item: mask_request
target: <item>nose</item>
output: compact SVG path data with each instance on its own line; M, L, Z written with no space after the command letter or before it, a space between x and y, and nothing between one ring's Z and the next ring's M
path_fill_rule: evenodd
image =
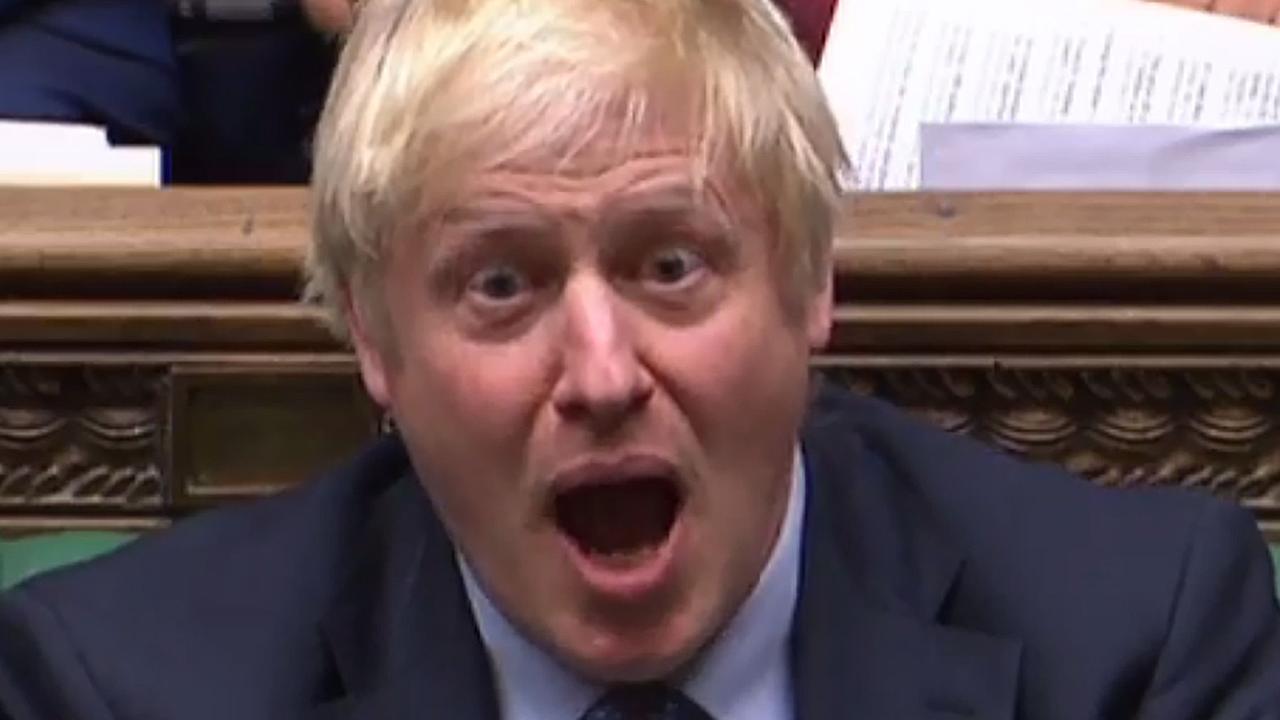
M560 416L572 422L585 424L598 433L607 433L617 428L645 406L653 392L653 379L638 355L631 329L622 314L621 301L605 282L594 278L575 278L565 288L562 296L561 371L553 390L552 401Z

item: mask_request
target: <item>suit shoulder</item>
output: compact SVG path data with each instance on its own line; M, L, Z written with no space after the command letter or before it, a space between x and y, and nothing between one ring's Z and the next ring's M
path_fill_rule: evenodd
M1096 670L1113 661L1141 658L1148 667L1161 652L1180 598L1204 593L1222 577L1204 569L1226 565L1260 579L1260 598L1271 599L1267 551L1248 511L1203 492L1174 488L1109 488L1095 485L1056 466L1023 461L978 441L943 431L877 400L836 393L821 400L806 435L830 459L822 465L866 507L859 518L872 523L884 507L897 524L925 524L963 559L963 570L948 600L947 621L958 626L1022 639L1037 686L1050 687L1065 677L1078 677L1076 659L1087 656Z
M872 461L901 482L952 525L975 524L980 529L1000 532L1003 520L1034 536L1038 528L1050 533L1070 530L1069 534L1112 531L1125 535L1151 532L1160 535L1189 533L1199 515L1213 505L1223 512L1243 512L1203 491L1166 487L1103 487L1055 465L1019 458L980 440L941 429L880 400L838 391L825 393L811 421L810 435L824 436L831 442L857 443Z
M1200 491L1166 487L1118 488L1100 486L1057 466L1020 459L978 440L942 430L881 401L836 391L822 400L809 434L823 444L856 447L858 473L848 473L848 481L864 486L859 491L900 504L905 509L899 516L925 518L966 555L967 578L988 591L1079 598L1076 607L1097 609L1111 602L1114 609L1144 607L1155 628L1178 589L1184 565L1205 518L1229 517L1248 524L1247 512Z
M385 440L373 444L349 463L277 496L206 512L144 536L107 555L41 575L22 586L25 592L74 613L136 613L141 608L219 602L227 594L244 594L244 588L257 588L253 596L265 604L274 596L294 602L300 597L318 597L341 564L346 542L360 527L363 509L405 473L407 465L397 442Z
M383 439L343 468L276 497L202 515L143 538L107 556L33 579L0 598L0 629L19 628L17 643L26 650L0 650L0 696L7 676L34 666L64 689L78 683L83 689L69 696L60 689L49 696L57 701L128 706L147 718L191 716L190 708L203 708L201 717L247 717L261 707L291 707L324 690L330 672L317 625L352 569L387 509L406 506L407 494L418 490L397 442ZM169 678L162 691L157 691L156 677Z

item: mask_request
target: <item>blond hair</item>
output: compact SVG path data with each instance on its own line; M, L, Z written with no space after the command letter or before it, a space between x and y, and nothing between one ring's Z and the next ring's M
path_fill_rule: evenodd
M776 251L801 287L817 288L828 279L835 208L845 163L836 128L809 62L771 0L366 0L345 46L317 132L312 188L313 239L308 257L308 298L326 306L335 331L342 335L346 325L344 294L366 302L362 288L374 277L388 240L422 228L431 213L447 207L468 173L535 150L557 149L567 157L604 131L623 154L631 138L660 111L687 110L695 172L705 173L714 161L727 161L766 211L777 234Z

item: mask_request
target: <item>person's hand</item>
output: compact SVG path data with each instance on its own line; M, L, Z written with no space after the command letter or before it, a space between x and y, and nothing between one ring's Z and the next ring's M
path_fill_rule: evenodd
M1280 0L1155 0L1168 4L1179 5L1206 11L1231 15L1280 26Z
M332 35L342 35L350 30L354 19L354 10L357 0L302 0L302 9L310 24L318 31Z

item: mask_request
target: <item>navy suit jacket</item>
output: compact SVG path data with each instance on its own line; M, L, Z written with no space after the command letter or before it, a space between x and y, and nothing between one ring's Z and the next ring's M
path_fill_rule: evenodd
M810 486L804 526L800 593L792 637L793 697L800 720L885 720L978 718L1220 720L1280 718L1280 629L1267 552L1248 514L1227 503L1179 490L1104 490L1049 467L1026 465L971 441L926 427L883 404L827 388L817 398L801 438ZM412 472L397 439L380 441L346 468L281 497L196 518L98 561L36 579L0 599L0 715L13 720L241 720L334 719L497 720L490 670L455 564L455 552Z
M166 3L161 0L0 0L0 117L73 121L105 125L118 139L163 144L171 143L180 121L180 89Z

